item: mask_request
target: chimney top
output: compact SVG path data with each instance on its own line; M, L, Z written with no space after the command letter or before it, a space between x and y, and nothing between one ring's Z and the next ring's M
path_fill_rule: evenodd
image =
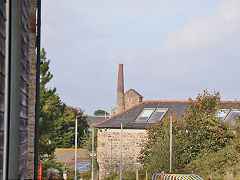
M123 70L123 64L119 64L118 79L117 91L119 92L123 92L124 94L124 85Z
M117 98L116 109L116 113L118 113L125 110L124 99L124 86L123 71L123 64L119 64L118 78L117 91Z

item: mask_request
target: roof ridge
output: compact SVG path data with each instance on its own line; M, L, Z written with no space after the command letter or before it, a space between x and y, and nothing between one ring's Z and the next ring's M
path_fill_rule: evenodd
M144 103L153 103L168 102L174 102L185 103L194 102L197 100L147 100L143 101L139 103L134 106L130 107L130 108L123 111L113 116L98 123L94 124L93 125L93 126L97 126L114 118L115 117L120 115L140 105ZM240 103L240 101L219 101L222 103Z
M219 101L222 103L240 103L240 101Z
M187 102L194 102L197 100L146 100L143 102L156 102L154 103L161 102L184 102L182 103ZM222 103L240 103L240 101L219 101Z
M93 126L97 126L101 124L110 120L115 117L128 111L144 103L145 103L145 101L141 101L143 102L137 104L134 106L130 107L130 108L119 113L113 116L98 123L94 124L93 125Z
M183 103L187 102L191 102L191 100L146 100L143 102L152 102L156 103L161 102L183 102ZM194 101L194 100L193 99L193 101Z
M138 96L143 98L143 96L134 89L131 88L124 93L124 94L128 92L128 91L132 91Z

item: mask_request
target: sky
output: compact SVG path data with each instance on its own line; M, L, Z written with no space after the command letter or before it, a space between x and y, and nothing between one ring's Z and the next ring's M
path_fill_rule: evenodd
M124 64L124 81L125 91L132 88L139 92L146 100L187 100L195 97L206 89L211 92L218 91L221 96L222 100L240 100L240 84L237 79L240 74L240 0L234 0L150 0L42 0L42 45L47 53L47 57L51 60L50 69L54 76L48 86L57 88L57 92L62 100L68 105L81 108L90 116L96 109L102 109L110 112L116 105L116 97L118 64Z

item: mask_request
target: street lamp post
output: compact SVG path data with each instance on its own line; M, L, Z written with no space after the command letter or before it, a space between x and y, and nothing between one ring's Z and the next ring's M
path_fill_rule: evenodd
M77 164L76 166L77 162L77 118L80 116L76 116L75 123L75 173L74 180L77 180Z
M91 179L94 180L94 129L92 125L92 170Z
M170 115L170 175L172 172L172 115Z
M123 126L121 122L121 129L120 133L121 139L121 145L120 149L121 147L120 154L120 178L118 179L122 180L122 156L123 142L123 135L122 130L123 132Z

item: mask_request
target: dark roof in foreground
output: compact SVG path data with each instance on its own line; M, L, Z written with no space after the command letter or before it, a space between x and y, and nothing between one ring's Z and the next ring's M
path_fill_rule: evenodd
M166 108L168 109L167 113L170 114L174 113L178 115L185 113L185 109L187 108L190 101L144 101L132 107L113 116L93 125L97 128L120 128L121 123L122 123L124 128L133 129L145 129L152 126L155 123L151 122L137 122L135 121L140 114L144 108ZM232 105L236 105L240 108L240 101L221 101L223 109L228 108Z
M87 116L86 121L87 119L88 124L95 124L103 121L104 120L109 118L111 116L108 115L106 116Z

